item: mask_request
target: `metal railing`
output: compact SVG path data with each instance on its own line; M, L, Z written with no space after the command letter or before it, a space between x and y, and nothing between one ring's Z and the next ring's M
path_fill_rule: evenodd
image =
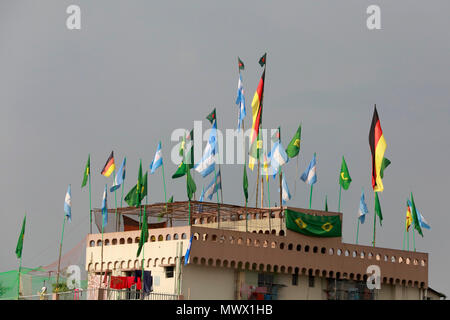
M32 295L26 296L21 296L18 300L178 300L180 299L178 295L174 294L151 292L142 296L142 292L140 290L126 289L120 290L105 288L97 288L93 289L78 289L78 291L72 291L56 293Z

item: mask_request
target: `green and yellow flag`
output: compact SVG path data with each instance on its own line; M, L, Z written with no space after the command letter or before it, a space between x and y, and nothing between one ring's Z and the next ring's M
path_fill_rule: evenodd
M244 163L243 181L243 190L245 198L246 204L248 200L248 180L246 168L246 164Z
M341 170L340 172L339 183L342 187L346 191L349 187L352 180L349 173L347 165L343 155L342 159Z
M23 221L21 232L19 236L15 252L18 259L20 259L22 256L23 245L25 229L26 221L26 216L25 214Z
M294 136L290 142L286 149L286 152L289 158L293 158L293 157L297 156L300 150L301 134L301 125L299 125L298 129Z
M309 236L320 237L340 237L342 234L342 226L341 221L339 215L329 216L319 216L293 211L285 208L286 224L286 228L293 231Z
M90 153L88 156L88 159L85 167L83 179L81 187L82 189L85 186L88 180L88 178L90 174Z

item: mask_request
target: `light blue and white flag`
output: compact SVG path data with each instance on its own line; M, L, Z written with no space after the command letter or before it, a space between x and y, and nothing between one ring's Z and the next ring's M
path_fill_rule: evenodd
M202 191L201 195L199 199L199 202L203 202L204 200L205 191L204 187L202 187ZM203 204L199 204L197 210L199 213L203 212Z
M427 222L423 216L417 209L416 207L417 216L419 221L419 223L421 228L430 229L431 229L430 225Z
M361 223L363 224L365 220L365 215L369 213L365 201L364 191L362 189L361 199L360 197L359 213L359 218Z
M272 149L268 155L268 161L270 161L270 173L268 174L272 174L274 179L281 166L285 165L289 160L289 159L281 142L279 140L274 143Z
M238 131L239 133L242 124L242 120L244 119L246 115L245 100L243 84L241 75L239 72L239 79L237 92L237 96L236 103L239 107L238 127Z
M158 168L163 164L162 154L161 147L161 142L159 142L154 158L151 164L150 165L151 174L153 174L156 170Z
M191 235L191 236L187 250L185 255L184 264L185 266L188 263L191 249L193 237L193 235Z
M113 192L119 188L123 183L125 178L126 172L126 157L124 157L122 164L117 173L115 177L113 185L110 189L110 192Z
M108 222L108 218L107 197L107 185L105 185L102 202L102 231L105 226L106 226Z
M71 204L72 206L71 199L71 185L69 184L65 198L64 207L65 216L67 217L70 222L71 220Z
M316 170L316 153L314 153L314 155L308 167L305 171L301 176L300 179L307 183L311 185L315 183L316 183L317 179Z
M202 175L202 177L205 177L214 171L215 163L215 157L217 145L217 132L216 121L214 121L212 129L211 128L209 139L203 154L203 156L199 163L194 166L194 169Z
M221 174L219 170L216 175L208 186L205 192L205 197L206 195L208 199L211 200L213 195L220 189L221 189Z
M285 178L284 174L282 177L282 201L284 205L289 199L290 201L291 197Z

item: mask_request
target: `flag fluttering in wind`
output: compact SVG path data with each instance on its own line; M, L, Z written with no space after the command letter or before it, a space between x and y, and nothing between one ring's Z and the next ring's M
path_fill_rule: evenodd
M210 121L210 122L212 125L215 119L216 121L216 108L214 108L212 112L205 118Z
M428 223L420 212L416 209L417 211L419 222L420 225L423 230L423 228L427 229L431 229L430 225Z
M291 140L289 144L286 149L286 152L290 159L291 158L297 156L300 150L301 134L301 126L300 124L294 136Z
M291 197L288 187L288 186L286 182L285 177L286 176L282 175L282 200L284 205L289 199L290 201Z
M269 155L271 170L271 174L272 172L274 179L281 166L285 165L289 160L289 159L285 150L280 140L275 142Z
M380 221L380 225L382 225L382 221L383 217L382 215L381 208L379 200L378 194L376 191L375 196L375 210L374 210L376 215L378 216Z
M70 222L71 220L71 208L72 204L71 199L71 185L69 184L65 197L64 205L64 209L65 215Z
M155 173L156 169L160 167L163 163L162 153L161 148L161 142L159 142L154 158L151 164L150 165L151 174Z
M381 127L380 122L377 111L376 106L375 106L370 130L369 135L369 143L372 155L372 187L375 192L382 192L384 189L380 173L384 156L385 151L387 146Z
M362 224L364 223L366 214L370 213L369 212L366 205L365 200L364 191L362 191L360 200L359 211L359 219Z
M88 180L88 178L90 174L90 154L89 154L87 162L85 168L84 172L83 179L81 187L82 189L85 186Z
M210 200L211 200L213 195L220 189L222 188L221 185L221 174L220 170L219 170L211 182L207 187L205 192L205 196Z
M325 209L324 209L327 213L328 211L328 206L327 199L327 195L325 198Z
M239 79L238 84L237 95L236 104L237 104L239 108L238 127L238 132L239 132L242 125L242 122L246 115L245 100L243 84L241 75L239 72Z
M243 61L238 57L238 66L239 70L244 70L245 68Z
M305 171L301 176L300 179L307 183L311 185L315 183L316 183L317 179L316 170L316 154L315 152L312 159L310 162L308 167Z
M342 187L346 191L349 187L352 180L350 176L346 162L344 156L342 158L341 170L340 172L339 183Z
M417 210L415 205L413 195L411 191L411 212L412 214L414 227L423 238L423 234L419 219L418 217Z
M139 193L137 188L138 184L135 185L128 193L125 197L124 199L129 206L133 206L137 207L141 205L142 200L147 196L147 188L148 172L146 172L144 176L141 179L139 190Z
M260 58L259 63L261 67L265 66L266 62L267 53L266 53Z
M384 175L384 171L391 163L392 162L388 159L384 157L381 165L380 172L380 176L383 180Z
M123 184L126 174L126 157L124 157L123 161L117 173L116 174L113 185L110 189L110 192L113 192L117 190Z
M259 149L257 143L262 140L258 140L260 126L262 122L263 101L265 78L265 70L264 70L252 101L252 118L253 122L252 125L252 129L250 138L251 150L255 150ZM249 161L249 167L252 171L257 159L254 154L250 154Z
M23 221L21 231L18 240L15 252L18 259L20 259L22 256L23 245L24 239L25 230L26 222L26 216L25 214Z
M104 193L103 194L102 205L101 210L102 208L102 231L108 222L108 218L107 197L107 185L105 185Z
M216 161L215 160L215 156L217 149L217 132L216 121L214 121L210 133L208 142L203 153L203 155L199 163L194 166L194 169L202 175L202 177L205 177L214 171Z
M193 235L191 235L188 247L185 255L184 264L185 266L188 263L191 249L193 237Z
M101 172L102 175L106 177L108 177L112 174L115 169L115 165L113 151L112 151L105 164Z
M179 151L179 155L182 157L184 157L186 142L186 137L184 134L182 141L181 140Z
M408 198L407 203L406 222L405 220L406 231L409 232L410 227L413 222L412 211L411 207L412 207L410 200Z
M190 170L191 169L187 168L186 173L187 177L186 181L187 195L189 200L191 200L193 195L196 191L196 185L192 177L191 178Z
M148 232L148 224L147 213L145 209L143 213L143 214L141 231L138 249L136 258L137 257L139 257L144 245L148 240L149 233Z

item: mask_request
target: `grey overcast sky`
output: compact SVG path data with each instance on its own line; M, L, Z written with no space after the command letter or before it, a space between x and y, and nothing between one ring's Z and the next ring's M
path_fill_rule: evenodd
M368 136L373 110L376 102L387 146L386 155L392 162L383 179L385 189L380 198L384 218L382 227L377 226L377 246L401 249L407 197L412 190L418 208L433 228L424 232L424 239L416 235L417 251L429 252L429 282L434 289L450 295L449 262L449 236L450 216L448 211L450 91L449 56L450 5L449 1L360 1L172 1L0 0L0 141L2 176L1 181L0 272L18 267L14 252L24 213L28 215L22 264L31 268L57 260L63 214L63 203L68 183L72 184L73 222L66 225L65 252L79 242L89 230L87 189L79 189L87 156L91 152L93 207L101 207L102 188L112 182L99 174L110 152L114 149L117 165L127 156L126 192L136 180L139 158L148 169L159 140L163 143L168 191L177 200L186 200L185 182L169 178L177 166L168 161L173 144L169 137L175 128L191 129L194 120L203 120L204 130L210 126L204 118L215 106L220 128L236 128L237 55L246 63L243 78L247 102L246 128L251 121L251 101L261 74L258 58L268 51L263 128L276 128L280 124L285 147L301 121L303 127L299 171L303 171L316 151L318 183L314 185L313 208L322 209L327 194L330 210L337 210L338 178L342 155L346 158L353 181L349 190L342 193L342 209L344 214L343 237L345 242L354 242L360 194L363 187L370 213L360 232L360 243L369 245L372 237L374 202L370 179L371 166ZM223 195L226 202L242 204L242 166L223 165ZM295 207L307 207L309 187L299 180L295 181L295 160L286 165L287 182L294 197L288 204ZM68 30L66 9L72 3L81 7L81 30ZM372 3L381 7L381 30L368 30L366 9ZM150 201L163 201L160 171L149 179ZM198 189L211 178L202 179L197 173L196 180ZM252 198L255 178L255 172L249 174ZM277 184L271 179L271 190L276 194ZM273 195L272 204L279 198Z

